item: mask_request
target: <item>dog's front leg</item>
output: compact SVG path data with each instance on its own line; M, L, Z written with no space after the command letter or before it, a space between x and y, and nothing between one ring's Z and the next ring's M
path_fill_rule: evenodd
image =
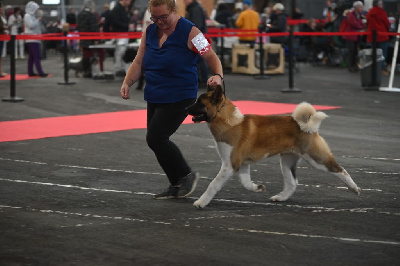
M261 184L254 184L251 179L250 170L250 166L249 164L245 164L241 166L238 173L239 175L240 180L243 186L248 190L256 192L265 192L266 190L265 186Z
M216 194L223 186L229 179L232 175L233 175L234 171L231 165L226 163L223 163L220 170L218 174L209 185L207 189L197 201L195 201L193 205L198 208L203 208L209 204L209 203Z

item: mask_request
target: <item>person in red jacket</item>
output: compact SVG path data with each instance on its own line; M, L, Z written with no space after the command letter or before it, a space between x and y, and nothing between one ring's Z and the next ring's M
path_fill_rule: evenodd
M348 13L346 20L346 27L343 31L350 32L358 32L364 29L364 24L362 20L364 19L362 12L364 7L363 3L360 1L356 1L353 5L353 10ZM346 40L348 51L348 68L350 72L354 72L358 70L357 62L358 48L360 40L360 35L346 35L342 37Z
M375 29L377 33L382 32L388 32L390 27L390 23L386 12L383 8L383 0L373 0L373 6L367 14L367 23L368 31L371 32ZM382 62L382 75L387 75L390 73L386 69L386 60L388 44L389 36L382 34L377 34L376 40L378 48L382 49L382 53L385 59ZM372 33L367 36L367 42L372 42Z

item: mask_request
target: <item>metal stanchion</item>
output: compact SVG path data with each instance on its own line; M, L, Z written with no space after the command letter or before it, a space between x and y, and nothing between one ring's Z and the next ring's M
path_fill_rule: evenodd
M263 32L265 28L264 26L261 27L260 25L259 30L260 35L259 38L259 42L260 62L260 74L256 76L255 75L255 79L269 79L269 76L264 73L264 52L263 43L263 39L261 35L262 31Z
M400 92L400 88L394 88L393 85L393 81L395 73L396 63L397 63L398 49L400 37L399 35L397 35L395 44L392 62L391 70L390 74L389 83L388 87L380 87L379 89L380 91L389 92ZM397 33L400 34L400 21L399 21Z
M222 36L219 38L221 39L220 52L221 62L223 70L224 68L224 37ZM220 29L222 32L224 28L224 27L223 25Z
M11 35L10 46L10 97L8 98L3 98L2 101L7 102L20 102L24 100L23 98L20 98L16 96L16 82L15 77L16 73L15 54L15 43L16 37L15 35Z
M293 25L290 26L289 35L289 87L290 88L281 90L281 92L300 92L302 91L298 88L294 88L293 66ZM292 18L295 10L295 0L291 0L291 16Z
M62 41L64 42L64 43L63 47L64 63L64 82L60 82L57 84L62 85L73 85L76 83L74 82L69 82L68 71L69 73L69 69L68 50L68 40L66 39ZM69 30L69 26L68 24L64 24L63 27L63 34L66 38Z
M375 29L372 32L372 87L379 87L381 85L377 84L377 59L376 61L377 53L377 48L376 37L377 33Z

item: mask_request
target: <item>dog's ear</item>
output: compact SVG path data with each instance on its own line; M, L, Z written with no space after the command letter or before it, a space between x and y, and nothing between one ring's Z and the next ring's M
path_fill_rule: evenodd
M224 93L223 89L219 84L214 90L211 97L211 102L214 104L218 104L222 99L224 95Z

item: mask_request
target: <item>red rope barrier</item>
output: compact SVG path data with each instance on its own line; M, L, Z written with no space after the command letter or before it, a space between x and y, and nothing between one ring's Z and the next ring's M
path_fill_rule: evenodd
M210 33L217 33L221 32L219 33L226 32L257 32L259 31L254 29L246 30L239 29L233 28L209 28L208 31Z
M70 32L67 36L63 36L63 33L40 34L34 35L16 35L16 40L80 40L125 39L140 39L142 36L142 32L123 32L119 33L89 32ZM227 28L228 29L210 29L210 33L206 34L209 37L259 37L268 36L272 37L277 36L288 36L289 32L273 33L259 33L254 30L243 30ZM298 36L343 36L366 35L373 34L370 32L364 31L366 32L294 32L293 35ZM400 33L384 32L378 32L379 35L400 36ZM11 39L9 35L0 35L0 41L8 41Z
M293 25L304 24L308 23L308 19L289 19L288 18L287 23L289 26ZM316 19L314 20L318 23L325 23L326 21L326 19Z
M9 41L11 39L10 35L0 35L0 41Z
M110 33L87 32L75 32L67 34L70 36L63 36L63 33L51 34L24 35L16 35L17 40L60 40L85 40L108 39L120 39L124 38L133 39L138 39L142 37L142 32L138 32L130 33L132 32L120 33L114 33L110 34Z
M294 32L293 35L300 36L336 36L338 35L345 36L364 35L368 35L373 33L367 32Z

